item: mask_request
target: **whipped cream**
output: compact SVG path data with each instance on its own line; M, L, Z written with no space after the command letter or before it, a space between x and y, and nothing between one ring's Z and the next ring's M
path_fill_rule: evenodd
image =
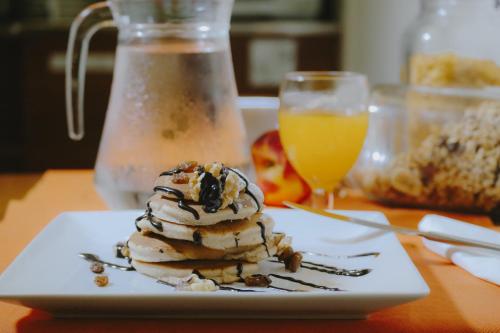
M161 280L171 285L175 286L176 290L183 291L194 291L205 292L216 291L219 289L213 280L205 279L200 278L197 274L192 274L184 278L170 277L161 278Z

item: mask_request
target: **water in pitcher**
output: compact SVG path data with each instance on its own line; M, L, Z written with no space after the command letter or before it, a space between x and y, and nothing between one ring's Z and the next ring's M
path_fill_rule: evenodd
M196 160L201 162L222 161L228 165L245 169L249 168L249 157L245 143L245 131L236 103L236 88L233 79L232 64L227 41L205 40L166 39L155 40L153 44L136 44L118 45L112 91L97 161L95 182L99 191L111 208L117 209L142 207L146 199L152 192L153 183L159 173L185 160Z

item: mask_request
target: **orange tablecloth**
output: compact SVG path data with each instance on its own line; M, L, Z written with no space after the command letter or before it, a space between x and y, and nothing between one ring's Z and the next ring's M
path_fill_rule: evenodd
M425 249L418 238L403 236L399 238L431 289L430 296L421 300L375 313L366 320L352 321L317 320L236 320L142 319L55 319L45 313L0 302L0 332L108 332L146 331L151 332L231 332L301 332L312 331L365 332L500 332L500 288L487 282L480 280ZM26 185L30 183L18 177L0 176L0 199L16 197L9 201L3 219L0 209L0 271L4 270L45 225L60 212L70 210L99 210L107 208L94 190L91 171L48 171L39 178L31 178L32 188ZM362 198L337 199L336 204L339 209L382 210L393 224L415 227L418 222L428 211L383 207ZM488 217L467 215L445 214L449 216L485 226L493 227ZM20 185L29 188L25 194L19 193Z

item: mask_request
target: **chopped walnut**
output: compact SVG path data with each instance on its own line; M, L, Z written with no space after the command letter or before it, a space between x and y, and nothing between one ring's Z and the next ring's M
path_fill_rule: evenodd
M215 177L219 177L223 168L223 164L219 162L215 162L211 163L208 163L204 165L204 168L205 172L209 172L210 173Z
M185 172L180 172L182 173L174 174L172 177L172 182L175 184L188 184L190 178L189 177Z
M279 261L283 261L285 260L294 254L294 253L293 249L289 246L288 246L283 249L283 251L279 254L278 259Z
M104 272L104 267L101 263L97 262L93 262L95 263L92 263L90 268L93 273L99 274L103 272Z
M296 271L300 268L302 260L302 254L298 252L296 252L284 260L285 265L285 269L289 270L291 272L298 272Z
M199 175L199 174L193 177L190 177L189 184L189 188L188 197L194 201L198 201L199 199L199 195L201 188L201 180L204 175L204 174Z
M272 280L266 275L259 274L256 274L245 277L244 280L246 286L261 287L268 287L272 282Z
M187 173L189 173L193 172L198 165L199 164L195 161L186 161L181 163L175 168L177 169Z
M223 172L223 164L215 162L216 163L205 164L203 172L189 178L189 191L187 197L186 197L198 202L200 199L201 185L204 178L207 174L209 174L214 177L220 182L221 182L222 177L225 177L223 190L220 194L220 198L223 202L218 209L223 209L234 203L241 193L245 188L245 183L238 175L233 172Z
M104 275L99 275L94 278L94 280L95 284L100 287L104 287L108 285L109 281L108 277Z
M222 201L223 199L222 207L226 207L233 203L239 196L240 192L242 192L245 188L245 184L240 178L240 177L233 172L228 172L225 182L224 190L222 194Z

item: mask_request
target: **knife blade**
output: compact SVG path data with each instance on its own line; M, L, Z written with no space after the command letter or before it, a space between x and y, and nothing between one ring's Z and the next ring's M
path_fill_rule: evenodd
M487 249L491 250L500 251L500 244L478 241L472 239L435 232L431 232L421 231L417 229L391 225L382 224L375 222L353 217L346 216L338 213L328 212L324 210L286 201L282 203L288 207L331 218L364 226L386 231L394 232L407 235L418 236L435 241L443 242L455 245L469 246Z

